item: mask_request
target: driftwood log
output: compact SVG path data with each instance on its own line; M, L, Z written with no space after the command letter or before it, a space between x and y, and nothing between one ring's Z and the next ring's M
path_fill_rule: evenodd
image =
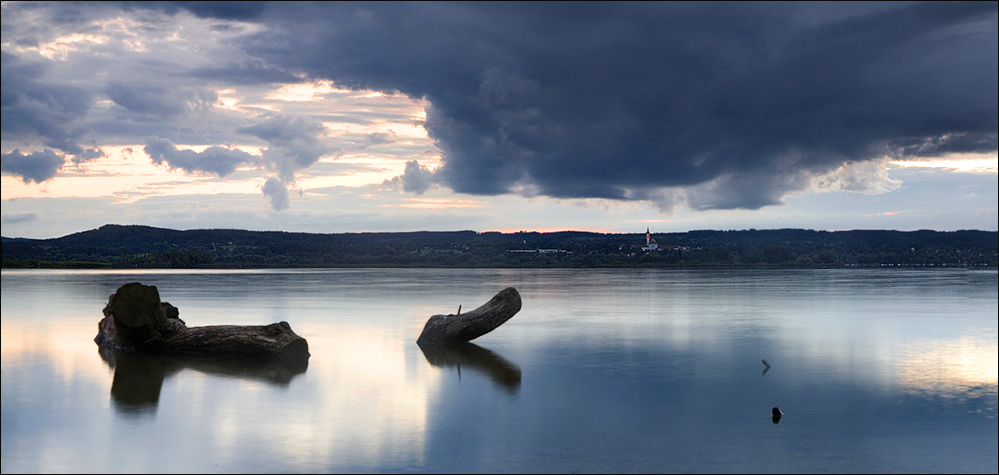
M459 306L458 314L440 315L431 316L417 341L420 346L431 344L463 342L467 342L479 337L495 329L511 318L521 309L522 303L519 293L515 288L509 287L502 290L486 303L474 310L461 315Z
M110 298L103 311L105 317L99 322L97 335L94 340L101 347L112 350L134 351L151 354L226 357L309 358L307 341L293 332L287 322L256 326L221 325L215 326L188 327L179 317L179 311L167 302L161 302L157 288L139 283L130 283L122 286Z

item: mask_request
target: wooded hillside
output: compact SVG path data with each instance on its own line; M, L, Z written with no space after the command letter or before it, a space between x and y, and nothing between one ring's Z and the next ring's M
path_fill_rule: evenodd
M796 229L726 231L703 230L677 233L653 233L660 250L645 251L645 233L607 234L573 231L547 233L529 232L507 233L473 231L321 234L217 229L183 231L143 226L106 225L101 228L47 240L2 238L2 264L4 268L240 268L313 267L570 267L666 267L687 268L896 266L907 267L996 267L999 254L999 233L973 230L948 232L863 230L830 232Z

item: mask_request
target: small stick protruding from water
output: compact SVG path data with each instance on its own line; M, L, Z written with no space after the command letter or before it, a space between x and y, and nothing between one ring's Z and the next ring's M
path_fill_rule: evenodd
M765 369L763 370L761 375L765 375L770 368L772 366L767 362L766 358L761 360L764 365L765 365Z
M461 310L461 306L460 304L456 315L460 315Z

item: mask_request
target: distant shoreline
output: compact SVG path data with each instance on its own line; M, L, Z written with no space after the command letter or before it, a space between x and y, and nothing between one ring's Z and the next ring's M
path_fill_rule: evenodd
M671 270L792 270L815 269L884 269L907 270L951 270L956 269L979 270L994 270L999 268L985 264L968 266L927 266L916 265L910 266L898 265L806 266L763 264L745 265L708 265L686 266L592 266L588 267L574 266L521 266L513 267L409 266L308 266L304 265L294 266L260 266L256 267L240 266L159 267L117 267L104 263L62 261L34 263L7 260L3 262L2 269L7 270L173 270L254 270L305 269L648 269Z
M999 231L904 231L864 230L830 232L796 229L725 231L704 230L672 233L607 234L575 231L498 233L473 231L321 234L232 230L195 230L183 231L143 226L106 225L98 229L45 240L4 238L0 244L3 268L100 269L241 269L330 268L640 268L691 269L888 268L996 268L999 257Z

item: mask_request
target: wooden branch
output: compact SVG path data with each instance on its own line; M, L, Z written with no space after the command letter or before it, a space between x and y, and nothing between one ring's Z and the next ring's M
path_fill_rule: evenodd
M508 287L499 292L488 302L476 309L461 315L435 315L431 316L417 341L420 345L441 343L466 342L479 337L495 329L511 318L521 309L522 303L521 298L517 290L512 287Z
M110 298L104 310L105 317L98 324L99 331L94 341L100 346L108 349L137 351L150 354L204 356L277 358L309 358L307 341L293 332L287 322L256 326L240 326L232 325L189 327L179 318L179 311L168 303L160 302L158 291L155 286L146 286L139 283L122 285Z

